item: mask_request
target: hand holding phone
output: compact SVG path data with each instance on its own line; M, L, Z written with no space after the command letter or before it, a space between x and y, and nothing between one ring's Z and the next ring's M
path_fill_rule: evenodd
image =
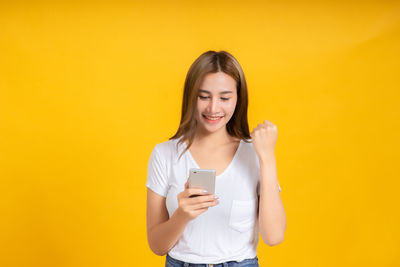
M215 188L215 170L203 170L199 171L199 169L191 169L189 176L188 180L185 184L185 189L177 195L178 201L178 208L176 211L177 216L181 218L185 221L189 221L194 219L201 214L206 211L210 207L218 205L218 197L214 196Z

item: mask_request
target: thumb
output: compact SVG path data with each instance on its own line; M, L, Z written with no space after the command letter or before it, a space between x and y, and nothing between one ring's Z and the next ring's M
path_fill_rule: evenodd
M189 188L189 180L187 180L185 184L185 189Z

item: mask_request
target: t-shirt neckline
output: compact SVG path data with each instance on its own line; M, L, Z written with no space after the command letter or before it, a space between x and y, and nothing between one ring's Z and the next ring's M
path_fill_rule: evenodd
M236 159L238 156L240 149L242 145L242 139L240 139L239 145L237 149L236 150L235 154L230 163L223 171L223 172L218 175L216 175L216 178L220 177L224 175L228 172L231 167L232 169L232 166L236 160ZM197 163L191 154L188 148L185 153L187 153L188 156L195 166L200 169L199 165ZM186 149L187 145L185 141L183 142L185 147L184 149Z

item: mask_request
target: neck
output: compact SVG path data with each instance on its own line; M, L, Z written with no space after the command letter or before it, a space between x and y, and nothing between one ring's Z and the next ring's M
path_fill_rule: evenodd
M228 134L228 133L225 126L218 131L212 133L204 131L205 130L199 129L196 133L194 139L194 143L195 143L202 146L209 146L216 147L214 146L224 145L231 142L234 138Z

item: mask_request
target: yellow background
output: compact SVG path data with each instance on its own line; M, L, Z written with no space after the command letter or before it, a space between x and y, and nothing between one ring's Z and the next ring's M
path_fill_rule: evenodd
M142 1L81 1L0 2L0 267L23 266L83 266L163 266L164 258L151 253L147 244L145 213L147 163L153 147L173 135L179 125L184 78L190 65L200 54L208 50L227 50L238 59L245 72L249 88L249 121L251 130L266 118L278 126L277 159L278 177L287 216L287 229L284 242L271 248L259 241L258 254L262 266L400 266L399 164L400 1L332 1L192 1Z

